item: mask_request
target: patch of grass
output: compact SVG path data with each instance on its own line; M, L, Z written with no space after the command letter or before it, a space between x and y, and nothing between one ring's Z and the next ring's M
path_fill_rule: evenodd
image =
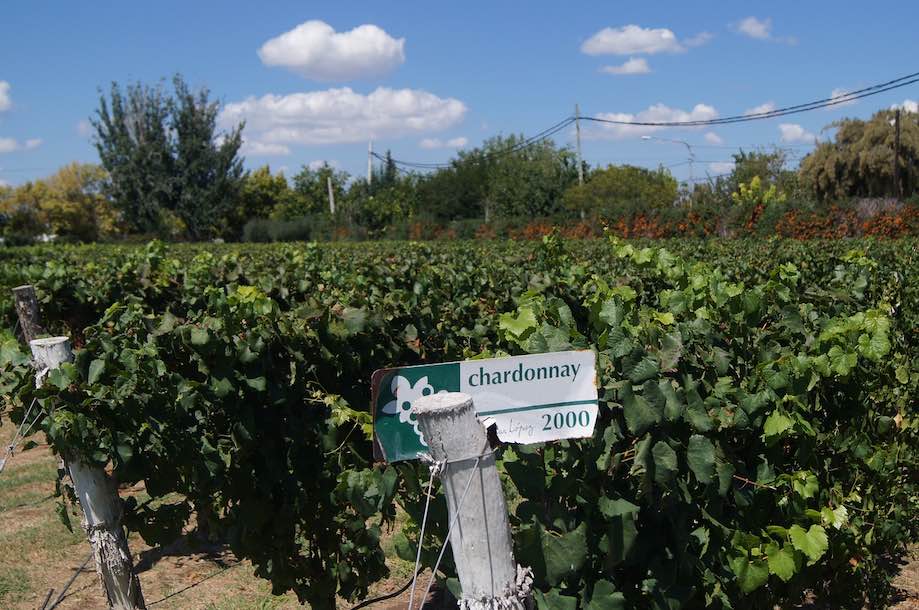
M274 610L283 608L289 600L284 597L276 597L269 593L268 594L258 595L245 594L234 598L222 600L218 603L206 605L205 610Z
M0 513L37 502L47 497L51 493L56 475L56 465L52 462L41 461L24 465L10 464L0 479Z
M20 599L31 590L30 581L26 571L18 567L12 566L10 567L0 567L0 602L12 603Z
M12 532L8 532L0 536L0 548L11 550L24 547L39 548L45 551L59 550L85 542L85 536L78 526L74 528L74 532L68 531L53 511L49 510L43 521Z
M0 493L5 494L19 487L36 483L45 483L49 482L53 484L57 472L56 465L52 462L41 461L19 466L12 462L8 465L3 477L0 480Z

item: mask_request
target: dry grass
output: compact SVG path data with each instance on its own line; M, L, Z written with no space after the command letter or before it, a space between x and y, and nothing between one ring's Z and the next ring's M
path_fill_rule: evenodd
M88 556L90 548L78 526L79 517L71 516L76 531L70 533L60 521L56 511L57 499L53 495L57 461L47 446L42 444L31 450L16 454L7 464L0 479L0 608L7 610L33 610L40 607L49 589L55 589L52 600ZM255 576L249 561L240 562L225 548L192 549L185 537L164 548L152 549L134 534L129 541L147 604L161 610L275 610L300 607L294 595L273 596L267 582ZM105 610L105 606L92 561L78 574L58 609ZM390 579L376 584L371 593L375 595L398 589L411 574L411 565L396 558L392 555ZM404 608L408 598L404 594L390 601L373 605L374 610L392 610ZM143 487L137 487L124 492L145 497ZM392 547L388 535L385 546ZM343 601L339 608L350 608Z

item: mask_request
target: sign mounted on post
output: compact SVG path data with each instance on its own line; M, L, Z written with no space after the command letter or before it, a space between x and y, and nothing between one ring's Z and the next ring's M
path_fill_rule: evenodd
M376 457L391 462L414 459L428 453L412 408L413 403L418 397L443 392L461 392L471 395L478 419L496 424L499 441L514 443L533 443L592 436L598 409L596 355L591 349L502 358L475 360L377 370L372 377L372 395L374 426L374 446Z

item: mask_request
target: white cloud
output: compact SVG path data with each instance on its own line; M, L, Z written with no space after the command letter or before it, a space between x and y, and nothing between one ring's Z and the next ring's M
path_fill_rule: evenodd
M265 42L257 52L264 65L285 67L310 79L327 82L351 80L357 78L375 77L389 72L405 61L404 38L395 39L377 25L365 24L346 32L338 33L324 21L313 20L302 23L293 29Z
M282 144L270 143L266 143L257 141L253 141L246 139L241 147L241 151L243 155L252 156L281 156L288 155L292 152L289 147Z
M772 19L768 18L760 20L755 17L751 16L740 21L736 26L736 30L740 33L752 38L766 40L771 38Z
M322 168L327 165L332 168L336 169L340 167L340 163L336 160L331 160L319 159L308 162L307 167L311 170L316 171Z
M643 58L631 58L619 66L605 66L599 70L604 73L618 75L623 75L646 74L651 72L648 62Z
M801 125L797 124L784 123L779 125L779 129L781 134L781 141L785 143L813 143L815 140L815 135L804 129Z
M28 139L23 143L18 142L16 139L12 138L0 137L0 154L4 153L8 153L21 150L33 150L39 147L43 142L43 140L36 138Z
M714 36L709 32L700 32L700 33L683 41L683 44L688 47L696 47L701 46L708 43Z
M671 30L664 28L645 28L635 25L627 25L619 28L613 28L607 27L597 32L583 43L581 47L582 52L589 55L599 55L610 54L619 55L642 54L654 54L664 52L674 53L684 51L684 47L680 44L675 35Z
M77 134L83 137L87 137L91 136L93 132L93 128L91 124L88 120L84 119L78 122L75 127Z
M428 138L422 139L419 143L419 147L426 149L453 148L464 148L468 143L468 139L465 137L456 137L445 141L437 138Z
M735 162L731 161L726 162L712 162L708 164L708 168L711 173L718 175L722 174L729 173L735 168Z
M766 113L771 112L776 109L776 104L772 101L768 101L753 108L747 109L744 113L744 115L752 115Z
M890 107L891 110L899 109L906 112L915 113L919 113L919 101L907 99L901 104L895 104Z
M717 133L713 132L707 132L704 136L705 141L710 144L715 145L720 145L724 143L724 141Z
M597 118L628 123L635 122L680 122L715 119L719 114L714 107L704 104L697 104L689 111L671 108L661 103L658 103L636 114L624 113L604 113L596 114ZM598 123L599 129L591 133L589 137L622 139L651 134L667 128L660 126L648 126Z
M0 81L0 111L5 111L12 107L12 100L10 94L11 85L6 81Z
M732 26L736 32L754 39L765 40L793 45L797 43L796 37L775 37L772 33L772 22L771 18L759 19L750 15Z
M836 88L831 91L830 98L839 98L845 96L850 93L848 90L840 88ZM857 100L848 100L831 105L826 108L828 110L834 110L838 108L855 104Z
M253 140L265 144L301 144L308 145L365 142L370 139L386 137L392 138L446 129L460 123L468 109L463 102L453 98L442 98L423 90L378 88L369 94L360 94L347 87L285 95L268 94L258 98L253 96L239 102L225 104L219 117L220 125L230 127L245 119L247 132Z

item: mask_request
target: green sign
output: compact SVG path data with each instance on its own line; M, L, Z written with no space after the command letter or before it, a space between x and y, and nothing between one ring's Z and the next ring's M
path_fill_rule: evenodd
M471 395L478 416L488 424L496 423L498 438L503 442L529 443L592 436L598 409L596 357L592 350L579 350L553 353L376 370L372 377L372 394L376 457L390 462L417 458L428 452L412 408L414 401L423 396L443 392L462 392Z

